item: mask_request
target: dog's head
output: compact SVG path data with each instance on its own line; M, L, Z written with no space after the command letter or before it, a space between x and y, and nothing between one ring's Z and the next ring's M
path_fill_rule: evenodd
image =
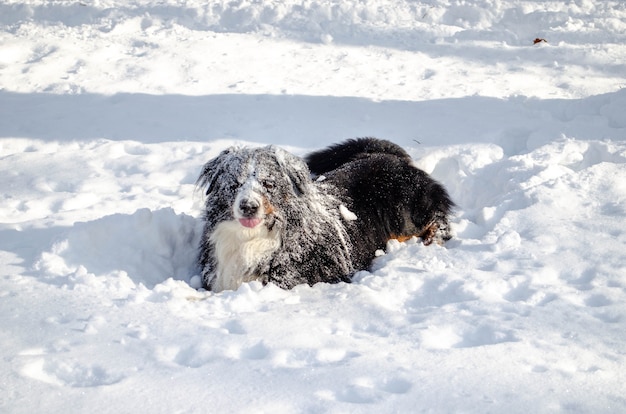
M219 220L237 220L244 228L254 228L263 223L271 228L277 220L283 220L281 206L291 197L300 197L308 192L311 180L308 168L302 159L274 146L257 148L242 148L232 147L224 151L215 158L206 163L198 180L198 185L205 189L207 211L221 212Z

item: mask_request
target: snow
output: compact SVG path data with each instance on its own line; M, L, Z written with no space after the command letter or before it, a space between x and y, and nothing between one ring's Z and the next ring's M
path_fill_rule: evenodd
M9 413L60 412L270 412L274 413L417 412L573 412L613 413L626 411L626 10L622 1L444 0L285 1L151 0L7 1L0 4L0 339L0 411ZM217 294L202 291L195 262L204 199L194 185L204 163L231 145L277 144L299 155L358 135L385 138L404 146L419 166L444 183L458 206L453 222L457 236L443 247L391 242L370 271L358 272L352 284L300 286L288 291L254 282Z

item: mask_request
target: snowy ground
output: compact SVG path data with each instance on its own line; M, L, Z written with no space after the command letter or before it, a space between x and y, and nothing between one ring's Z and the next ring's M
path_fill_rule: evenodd
M626 65L626 5L620 1L467 0L259 1L142 0L4 1L0 8L0 412L189 413L406 413L410 412L613 413L626 411ZM301 286L289 291L250 282L235 292L212 294L194 289L195 250L199 235L202 198L193 188L202 164L230 144L279 144L299 154L357 135L391 139L406 148L420 166L444 183L459 206L454 221L457 238L443 247L425 247L413 241L391 245L370 272L359 272L352 284Z

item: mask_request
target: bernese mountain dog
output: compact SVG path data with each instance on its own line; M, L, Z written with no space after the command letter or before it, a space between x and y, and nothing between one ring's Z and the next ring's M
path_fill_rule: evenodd
M215 292L237 289L242 283L255 280L289 289L299 284L348 282L356 271L369 269L377 250L384 249L390 239L404 240L417 236L427 245L433 242L442 244L451 238L449 220L454 204L443 186L412 164L410 156L399 146L389 141L372 138L351 139L310 154L303 159L277 147L243 148L231 147L205 164L198 180L206 195L204 226L200 247L199 259L204 287Z

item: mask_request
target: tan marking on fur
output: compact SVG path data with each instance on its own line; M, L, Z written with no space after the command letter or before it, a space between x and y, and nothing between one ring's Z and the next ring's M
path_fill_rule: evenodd
M263 206L264 210L264 213L266 216L274 213L275 212L275 208L271 203L267 197L263 196L262 199Z
M404 242L411 239L413 237L419 237L416 235L393 235L393 233L390 237L390 240L397 240L400 242Z
M438 225L435 221L426 227L419 236L423 241L423 244L427 246L431 244L434 241L436 233L438 229Z
M395 239L401 242L405 242L413 237L417 237L422 239L424 245L428 246L428 245L432 244L435 239L436 233L439 227L437 223L433 222L425 227L420 233L416 234L411 234L407 235L403 234L401 235L397 235L391 234L389 240ZM443 243L439 241L436 243L442 245Z

